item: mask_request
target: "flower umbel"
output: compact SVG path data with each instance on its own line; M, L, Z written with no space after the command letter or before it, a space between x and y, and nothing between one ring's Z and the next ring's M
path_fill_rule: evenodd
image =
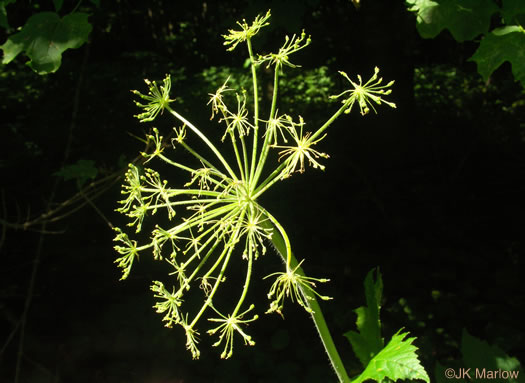
M252 37L257 34L262 27L269 25L269 23L267 22L271 15L270 11L269 11L263 16L258 15L255 19L251 26L248 25L245 19L243 19L243 22L236 22L241 27L240 31L230 29L228 35L223 35L225 40L224 45L232 45L226 50L230 51L234 50L238 44L244 42L248 40Z
M197 346L198 342L198 338L199 333L192 327L194 326L188 323L187 314L185 319L181 319L181 324L185 331L186 335L186 348L191 352L193 359L198 359L200 356L200 352Z
M385 101L382 97L390 94L392 90L388 89L394 84L394 80L385 85L381 85L383 78L378 78L379 68L375 67L374 74L363 86L361 76L358 74L358 83L353 82L345 72L341 71L338 72L351 83L354 89L347 90L337 95L331 96L329 98L338 98L346 94L350 94L350 97L343 99L342 103L348 107L344 112L349 114L356 100L359 106L361 115L369 113L371 107L375 114L377 112L372 102L378 105L383 103L393 108L396 108L395 103Z
M282 178L286 178L290 176L295 172L303 173L305 170L305 160L306 158L313 168L319 168L324 171L325 167L316 160L319 158L329 158L329 155L313 149L313 146L322 140L326 135L324 135L317 139L313 139L310 132L303 134L304 121L301 116L300 119L299 123L294 123L288 130L292 138L295 142L295 146L287 146L273 145L271 147L283 149L279 153L279 160L286 158L284 162L285 166L282 172Z
M272 53L262 56L258 56L257 65L268 61L268 69L271 65L275 65L275 70L281 72L283 65L293 68L299 67L299 65L292 64L289 60L290 55L299 51L307 46L311 43L311 38L309 35L308 38L303 30L300 36L294 35L290 38L287 36L285 36L285 42L281 48L279 49L278 53Z
M285 114L278 116L278 109L275 112L275 117L271 118L267 121L262 120L267 124L265 135L268 135L270 139L273 137L273 146L278 145L278 141L279 137L286 143L288 142L284 133L284 131L289 130L294 128L293 120L291 116Z
M228 133L233 134L237 132L238 136L241 137L246 136L249 132L250 128L253 128L253 125L249 122L248 117L248 111L246 108L246 93L242 91L242 96L236 93L237 103L237 112L233 113L226 110L225 117L220 121L225 120L227 124L226 132L222 138L222 141L224 141Z
M167 74L163 81L163 85L159 85L154 81L144 80L149 89L148 94L143 94L136 90L132 90L132 92L148 102L145 105L135 101L135 104L145 111L135 116L142 122L153 121L160 112L161 114L167 105L174 100L170 99L169 95L171 88L171 76Z
M143 152L141 153L146 160L144 163L148 162L156 156L162 153L163 149L164 151L163 144L163 137L159 136L159 132L157 128L153 127L153 135L147 135L147 137L148 143L152 142L154 146L154 150L153 153L149 153Z
M213 94L209 93L210 99L207 105L211 104L212 112L210 119L211 121L214 117L214 115L219 113L219 111L224 114L227 108L223 100L224 93L228 92L233 90L227 87L227 83L231 77L228 77L221 87Z
M123 280L126 279L129 275L131 268L136 257L138 258L138 253L137 242L129 239L128 235L118 228L115 228L118 234L114 239L114 241L118 241L124 244L124 246L118 245L114 246L114 249L123 256L113 261L119 265L117 266L123 269L123 276L119 279Z
M280 112L279 89L283 66L294 68L300 66L290 61L290 56L309 45L310 37L304 32L287 38L277 53L262 56L253 52L251 38L267 25L270 14L269 10L265 15L258 15L250 26L245 20L238 23L240 30L231 30L224 36L227 49L231 51L241 43L247 44L252 84L246 89L229 89L229 76L215 93L210 93L211 121L218 114L217 122L227 125L219 147L205 134L214 128L201 129L177 112L170 99L171 79L168 74L161 84L146 80L148 92L131 91L145 101L135 103L143 110L136 116L142 122L155 120L165 111L176 120L175 128L166 140L156 127L147 137L147 146L140 164L130 164L122 189L123 198L117 210L128 217L128 226L135 226L136 233L149 226L149 238L141 245L117 228L115 250L120 254L115 262L122 270L122 280L128 276L136 258L147 249L155 260L165 260L170 266L166 277L170 283L152 282L151 288L156 299L155 310L161 314L166 327L177 325L185 329L186 347L195 359L199 357L198 337L201 323L213 324L206 333L219 336L214 345L223 347L221 358L232 357L234 337L240 335L245 345L254 345L252 338L245 331L246 325L258 318L253 305L244 311L256 262L266 254L269 241L285 263L284 271L267 276L276 278L267 295L271 301L269 311L282 314L285 298L295 301L311 314L316 324L323 320L317 301L331 299L315 292L316 284L329 280L306 276L294 256L288 234L278 220L260 204L260 197L274 185L297 172L303 173L306 165L325 170L321 160L329 155L317 150L317 146L326 136L326 130L342 113L350 111L357 101L362 115L382 103L395 107L392 103L383 100L393 82L382 86L377 67L371 79L363 84L360 75L356 84L343 72L340 73L354 86L333 98L343 97L343 104L324 124L307 132L303 118ZM260 82L259 66L265 62L274 75L270 101L258 91L268 88ZM217 308L225 285L228 296L237 300L233 310L223 314ZM271 148L278 148L278 161L272 169L268 166ZM233 269L244 274L244 284L236 286L237 278L229 278ZM173 150L186 152L183 161L171 158ZM197 305L184 303L191 298L203 298ZM155 165L159 160L164 165L155 170ZM268 112L260 110L263 105L268 106ZM168 183L167 173L172 173Z
M268 299L273 299L270 304L270 308L265 312L268 313L276 312L282 316L282 311L285 298L289 298L293 301L295 301L309 313L313 312L308 303L312 294L323 300L329 300L333 298L321 295L314 290L316 286L315 282L324 283L330 280L303 276L298 271L304 259L293 269L289 269L285 272L279 272L268 275L264 279L269 278L274 276L278 276L272 285L268 294Z
M162 320L165 322L165 326L171 328L173 324L177 324L181 323L181 314L179 311L182 301L179 294L171 293L167 291L163 283L159 281L154 281L151 290L155 293L154 297L162 300L158 302L153 306L155 308L157 313L166 313Z
M250 336L246 334L240 326L256 320L258 319L258 315L255 314L251 319L242 319L248 312L254 309L253 303L248 309L240 314L234 315L229 315L225 316L216 311L220 318L209 318L208 321L221 323L218 327L208 330L207 333L213 335L218 332L220 332L219 340L212 345L215 347L219 346L224 341L225 343L223 351L221 354L221 358L226 359L230 358L233 353L233 337L235 332L238 332L243 338L245 345L253 346L255 343Z

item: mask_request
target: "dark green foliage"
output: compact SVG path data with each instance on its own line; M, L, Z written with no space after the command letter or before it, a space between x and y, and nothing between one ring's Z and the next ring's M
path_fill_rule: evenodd
M381 325L379 315L381 304L383 285L382 278L379 269L373 269L367 275L364 282L365 294L367 306L357 308L354 312L358 315L356 323L359 333L352 331L348 331L345 335L349 340L356 355L365 368L370 361L384 346L384 342L381 336ZM374 278L374 270L375 272L375 281Z
M462 383L467 381L480 382L488 382L493 381L511 383L525 382L525 378L519 361L515 358L508 356L502 349L495 345L489 345L486 341L476 338L463 329L460 349L461 347L462 360L443 365L438 362L434 370L436 383L444 383L453 379L458 382Z
M6 6L16 1L17 0L0 0L0 27L7 28L9 27L7 16Z
M41 12L30 17L21 31L11 35L5 43L0 47L3 51L3 64L8 64L23 51L30 59L27 64L36 72L40 74L46 74L54 72L61 66L62 54L65 50L78 48L84 44L87 40L92 28L88 21L89 14L77 12L69 14L61 18L59 15L53 12Z
M498 347L489 345L487 342L472 336L465 330L462 332L461 351L463 358L464 366L476 370L481 374L482 370L486 370L484 376L487 377L486 372L490 370L491 371L503 370L508 371L517 371L521 369L519 361L515 358L510 357ZM519 380L514 379L504 380L512 383L525 381L521 370ZM484 381L484 379L475 379L478 381ZM487 381L492 380L489 375Z
M525 7L523 1L519 0L503 0L502 4L501 12L504 22L508 25L515 24L523 26L525 23Z
M406 338L408 333L401 330L394 334L386 346L381 335L381 324L379 314L381 304L383 285L381 274L378 269L372 269L367 275L364 283L367 306L354 310L358 317L356 322L359 333L350 331L345 334L352 346L354 352L364 366L364 371L351 382L358 383L369 380L380 382L390 379L395 382L399 379L417 379L430 383L429 377L420 362L416 353L417 349L412 343L416 338ZM374 270L376 275L374 282Z
M417 14L417 30L423 38L435 38L443 29L448 29L454 38L459 42L474 40L483 35L479 48L470 59L478 64L478 71L485 80L506 61L512 63L512 72L515 79L525 87L525 31L522 24L525 19L525 2L517 0L507 0L502 2L501 8L492 0L465 0L460 3L454 0L407 0L407 5L411 11ZM499 21L495 28L490 31L491 19L499 16Z
M417 29L421 36L425 38L435 38L443 29L448 29L454 38L459 42L473 39L489 30L491 15L499 9L492 0L464 0L459 3L455 0L441 0L437 1L423 0L407 0L410 10L417 13Z
M520 82L525 88L525 32L521 26L513 25L495 29L486 35L481 42L478 49L471 59L477 63L478 71L482 76L484 80L488 80L491 74L505 62L507 61L512 64L512 72L516 80Z
M317 68L291 71L284 72L283 81L281 88L281 94L283 103L294 113L311 113L320 111L326 107L327 101L333 101L328 97L333 94L335 83L333 75L326 65Z
M79 186L82 186L86 181L91 179L95 179L98 173L98 170L95 165L95 161L91 160L86 160L82 159L73 164L65 166L60 170L54 173L55 176L61 176L65 180L76 180Z

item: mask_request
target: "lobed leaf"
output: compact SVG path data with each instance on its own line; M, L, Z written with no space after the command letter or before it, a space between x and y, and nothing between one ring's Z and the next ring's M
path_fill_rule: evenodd
M55 72L61 65L62 54L65 50L78 48L84 44L87 40L92 28L88 21L88 14L77 12L66 15L62 18L57 14L53 12L42 12L31 16L27 21L21 31L11 35L5 43L0 47L3 51L4 55L2 63L7 64L13 60L19 54L23 52L30 58L28 65L39 74L46 74Z
M417 14L417 29L420 35L424 38L433 38L439 34L443 29L448 29L454 38L459 42L473 39L481 34L488 32L492 14L500 10L492 0L463 0L460 2L456 0L406 0L410 10Z
M428 375L421 364L415 352L418 348L411 344L415 338L410 338L404 339L408 333L400 333L401 330L395 334L387 345L376 355L372 358L363 373L353 380L352 383L359 383L368 380L373 380L377 382L381 382L386 378L390 379L395 382L399 379L416 379L431 383Z
M482 39L479 47L470 60L476 62L479 72L486 81L491 74L506 61L510 62L512 66L512 72L516 80L520 82L525 88L525 31L521 26L512 25L498 28L489 33Z
M357 308L354 312L357 314L356 326L359 332L349 331L344 334L349 340L356 355L361 362L363 366L367 366L370 361L384 346L384 341L381 335L381 327L379 315L383 286L382 278L379 269L372 269L367 275L364 283L366 300L367 306ZM376 270L376 277L374 282L374 270Z

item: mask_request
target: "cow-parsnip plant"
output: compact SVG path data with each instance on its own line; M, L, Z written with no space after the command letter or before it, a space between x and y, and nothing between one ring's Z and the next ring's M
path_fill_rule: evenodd
M339 72L348 82L348 89L332 97L340 100L342 104L324 124L312 130L308 129L304 117L288 115L278 108L279 81L283 70L298 67L292 60L294 54L308 46L312 40L305 32L286 38L278 52L263 55L255 54L251 41L268 22L270 11L250 23L238 22L238 28L223 36L229 52L245 44L249 60L252 82L250 90L229 88L229 79L210 97L211 117L223 131L220 147L204 134L211 126L201 130L172 107L171 80L169 74L160 84L146 80L148 93L132 92L140 98L136 103L143 111L136 116L141 122L152 121L167 111L178 123L171 141L165 140L156 128L148 138L154 150L144 154L147 164L157 159L187 174L186 183L172 187L156 170L129 165L122 191L124 198L118 211L128 216L136 232L140 232L144 220L163 210L172 224L165 227L157 224L152 231L149 242L140 244L121 229L117 229L115 250L121 255L116 262L123 272L122 279L126 278L138 256L150 251L156 260L164 260L168 267L171 282L167 285L160 281L152 281L151 289L158 300L154 307L168 328L178 324L185 331L187 348L195 359L199 357L199 338L204 332L216 338L214 345L222 348L221 358L231 358L235 339L240 338L246 346L255 344L246 327L259 317L248 297L254 265L267 253L268 244L272 244L284 261L283 269L267 276L274 281L268 293L269 303L266 313L282 313L286 298L296 302L311 314L336 373L341 381L349 381L318 304L318 299L331 299L317 292L317 284L328 280L306 276L299 261L294 256L287 232L274 215L258 202L260 197L273 186L298 173L303 173L307 166L324 170L323 160L329 156L318 148L328 129L339 116L357 107L363 116L378 105L396 106L382 98L390 93L393 81L383 85L377 67L368 81L364 82L359 75L354 82L345 72ZM219 306L218 299L233 257L241 259L245 269L244 285L238 287L237 303L229 310ZM259 94L259 71L262 65L273 70L273 95L267 111L262 112ZM198 288L202 299L200 308L192 312L186 311L184 303L190 289ZM168 153L171 149L188 151L195 159L194 164L186 164L173 159ZM190 136L195 136L207 149L206 155L192 146ZM277 151L278 162L269 160L271 151ZM232 296L236 290L228 284L228 295Z

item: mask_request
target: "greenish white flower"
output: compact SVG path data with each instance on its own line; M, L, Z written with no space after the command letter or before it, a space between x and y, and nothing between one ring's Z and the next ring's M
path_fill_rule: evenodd
M338 98L344 95L349 95L349 97L342 100L342 102L346 107L345 113L350 113L354 104L357 102L361 113L363 115L367 114L370 110L370 106L375 113L377 113L373 103L379 105L383 103L393 108L396 108L395 103L389 102L383 99L383 96L389 95L393 91L389 88L394 84L394 80L385 85L381 85L383 79L378 76L379 68L375 67L373 76L363 85L361 75L358 75L358 83L353 82L345 72L341 71L338 72L349 81L353 87L353 89L347 90L330 98Z
M254 309L253 303L246 311L236 315L224 315L215 310L215 311L219 316L219 318L209 318L208 321L220 323L220 325L207 331L208 335L213 335L219 332L219 340L212 345L216 348L224 342L224 348L220 358L227 359L233 355L233 339L235 332L241 335L244 341L245 345L253 346L255 343L250 336L246 334L240 325L245 325L258 319L258 314L249 319L243 319L244 316L250 311Z
M163 81L163 85L159 85L154 81L144 80L148 87L148 94L143 94L133 89L132 92L148 102L145 105L135 100L135 104L144 110L144 112L135 116L142 122L153 121L160 112L161 114L167 105L174 100L170 99L169 95L171 88L171 79L168 74Z
M302 290L307 290L323 300L330 300L330 297L321 295L315 290L316 286L316 282L323 283L328 282L328 279L307 277L297 272L303 260L293 269L289 268L284 272L278 272L269 275L264 279L277 276L268 293L268 298L271 299L270 307L267 312L268 313L276 312L282 316L282 312L285 298L289 298L292 302L296 302L308 312L313 313L308 302L309 297Z
M239 43L245 42L257 34L262 27L269 25L269 23L267 22L271 15L270 10L264 16L258 15L250 26L245 20L236 23L241 27L241 30L236 30L230 29L228 34L223 36L225 40L224 45L231 45L227 50L231 51L235 49Z

